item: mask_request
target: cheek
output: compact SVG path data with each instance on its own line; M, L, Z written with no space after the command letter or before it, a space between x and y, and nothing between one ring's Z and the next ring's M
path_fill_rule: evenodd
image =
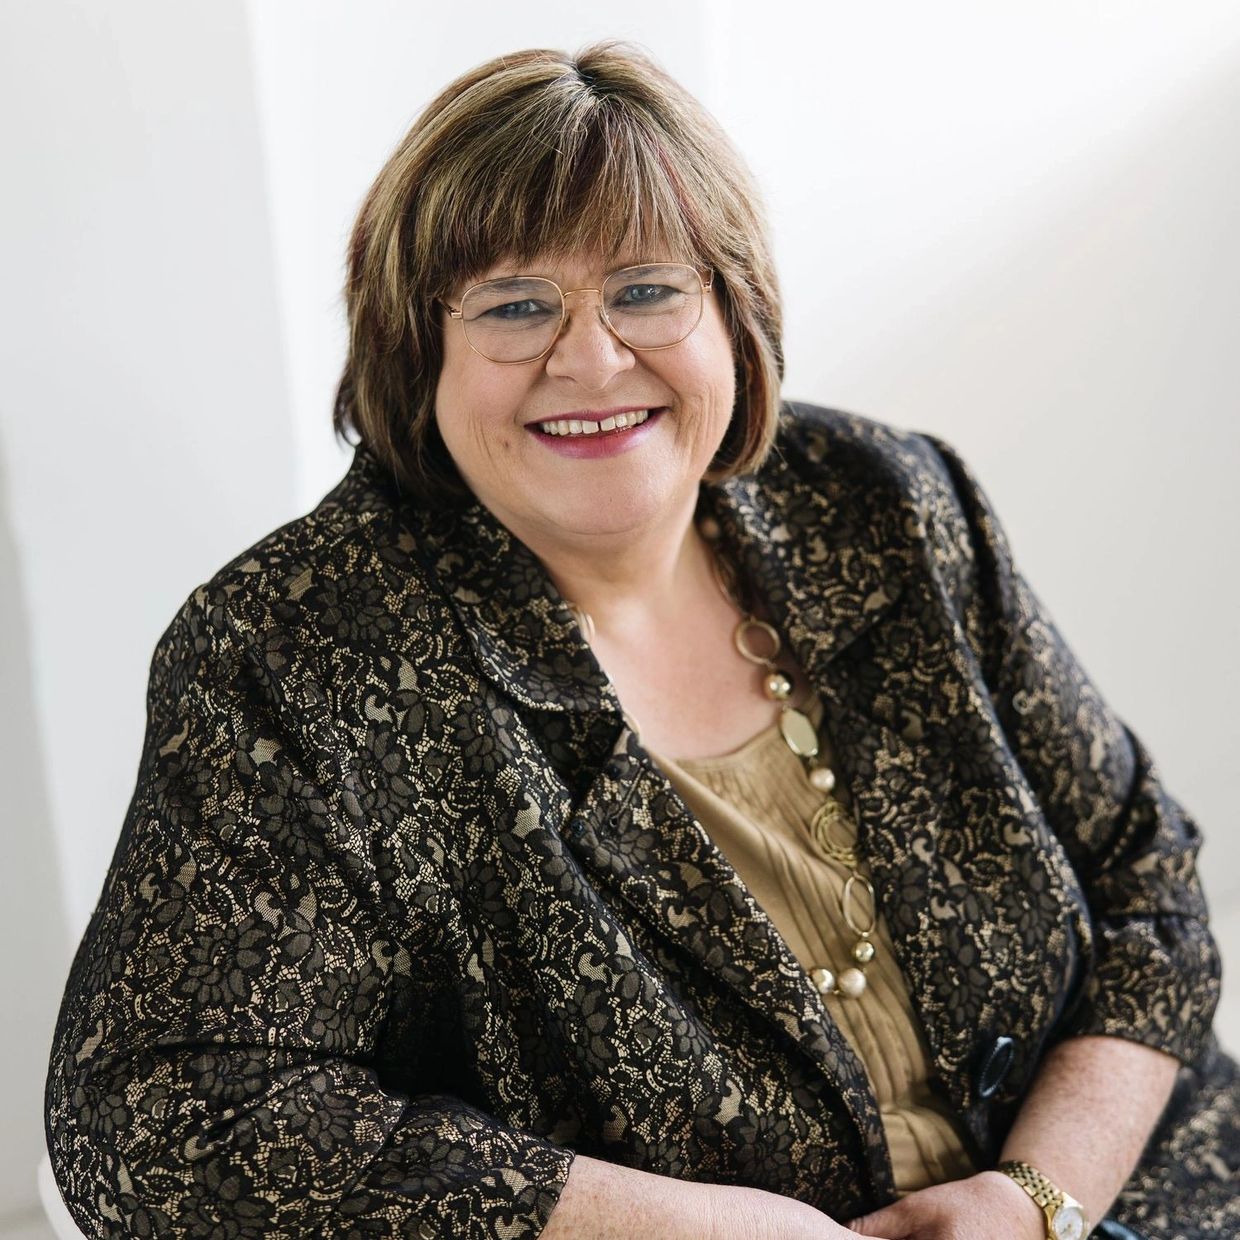
M474 458L481 456L501 456L512 452L521 446L520 436L525 433L516 424L516 411L520 404L519 384L513 384L511 377L474 365L474 355L462 356L447 347L436 390L435 417L441 436L454 456L465 453Z
M735 400L736 378L736 363L730 335L718 306L712 303L698 331L693 338L697 343L696 362L706 376L702 387L710 393L712 401L722 404L729 413Z
M516 439L508 429L504 428L491 437L490 443L496 453L501 455L510 453L515 449Z
M710 348L705 349L697 360L698 374L697 388L701 395L705 413L712 424L721 423L725 425L730 420L735 402L736 387L735 364L731 350L725 339L722 345L713 342Z

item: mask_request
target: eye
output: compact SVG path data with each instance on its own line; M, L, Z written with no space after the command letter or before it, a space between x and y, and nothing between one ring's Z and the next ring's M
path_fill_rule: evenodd
M613 303L621 307L641 307L659 304L676 295L678 290L666 285L651 283L636 283L626 285L619 291Z
M554 312L544 303L531 299L507 302L483 310L480 317L506 322L526 321L549 315Z

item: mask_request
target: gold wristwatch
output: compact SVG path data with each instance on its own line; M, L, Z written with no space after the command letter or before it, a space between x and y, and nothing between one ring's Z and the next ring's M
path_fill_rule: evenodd
M1047 1240L1082 1240L1090 1234L1091 1227L1081 1203L1060 1189L1048 1178L1030 1164L1015 1160L1009 1160L999 1164L995 1169L1013 1179L1045 1213Z

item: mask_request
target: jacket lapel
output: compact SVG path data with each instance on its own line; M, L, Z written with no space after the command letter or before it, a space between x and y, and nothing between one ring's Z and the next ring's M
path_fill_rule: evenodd
M418 539L421 558L452 604L483 672L510 697L531 708L562 713L590 714L609 713L619 722L623 714L614 688L579 632L575 619L536 556L482 505L476 501L467 507L423 514Z
M629 729L624 728L611 755L566 824L566 836L599 885L614 893L650 928L721 981L772 1030L775 1042L806 1055L838 1091L847 1109L874 1186L880 1191L890 1184L891 1170L880 1116L861 1063L824 1008L821 999L777 929Z
M745 481L732 487L736 551L761 590L825 706L824 721L838 770L851 798L859 843L936 1068L959 1115L972 1105L970 1063L980 1030L996 1015L987 1005L991 986L981 962L996 946L987 941L992 928L976 916L974 893L940 849L960 737L930 715L986 716L971 675L943 618L951 614L950 599L933 596L916 620L889 615L892 602L908 591L933 591L933 574L923 557L931 538L916 504L865 457L870 450L811 429L806 446L812 485L785 470L777 483ZM915 689L917 667L939 669L934 682ZM1012 796L1019 781L1014 775L998 784Z
M758 475L731 480L721 486L704 488L704 496L722 527L727 555L740 567L770 611L777 628L790 643L797 660L818 686L830 661L878 619L902 591L909 560L898 530L905 509L894 491L885 510L875 496L841 470L826 469L811 481L802 479L782 460Z

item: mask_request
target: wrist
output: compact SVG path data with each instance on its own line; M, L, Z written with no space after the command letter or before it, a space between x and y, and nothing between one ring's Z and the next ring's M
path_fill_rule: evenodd
M832 1240L836 1237L852 1237L852 1233L809 1204L794 1198L748 1186L712 1186L717 1192L711 1204L710 1225L706 1235L712 1240L790 1240Z
M1018 1159L1000 1161L995 1170L1011 1179L1030 1198L1043 1214L1045 1235L1052 1240L1084 1240L1091 1228L1085 1207L1036 1166Z
M988 1170L980 1173L981 1177L992 1181L996 1194L1009 1203L1011 1207L1004 1212L1011 1220L1013 1240L1046 1240L1047 1230L1046 1218L1042 1210L1020 1185L1005 1174L996 1170Z

